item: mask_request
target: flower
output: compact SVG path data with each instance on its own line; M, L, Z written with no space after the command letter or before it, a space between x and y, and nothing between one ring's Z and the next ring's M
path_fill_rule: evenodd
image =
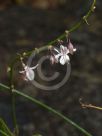
M29 81L30 81L34 80L35 74L33 70L39 65L37 63L37 65L33 67L28 67L30 66L23 64L25 63L22 63L24 70L23 71L19 71L19 73L24 74L24 80Z
M76 48L74 48L72 43L71 42L69 38L68 49L69 49L69 53L73 55L73 54L76 50Z
M51 47L50 49L51 53L50 59L51 63L52 64L60 62L61 65L64 65L65 63L69 63L70 59L68 54L74 55L73 54L76 50L76 48L74 48L72 43L71 42L69 38L67 38L67 45L65 46L63 45L63 41L59 40L58 41L60 45L60 49L54 48ZM53 52L52 51L53 48L53 51L57 52L56 53L56 54Z
M69 49L68 48L63 46L64 45L60 45L60 52L58 49L54 48L54 50L59 54L55 55L55 59L57 63L59 61L61 65L65 65L64 64L69 62L70 60L69 55L68 57Z

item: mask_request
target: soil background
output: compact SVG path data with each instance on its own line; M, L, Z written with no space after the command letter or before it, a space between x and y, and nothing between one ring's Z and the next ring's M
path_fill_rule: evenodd
M85 24L76 31L70 34L70 37L73 44L77 49L77 51L71 58L71 73L70 77L66 83L59 89L48 91L42 90L35 87L33 85L22 80L18 72L21 68L21 64L19 62L15 69L15 73L14 82L15 88L45 103L50 106L59 111L81 126L89 132L94 136L102 136L102 111L97 110L93 109L83 109L78 101L82 97L84 102L93 104L94 105L102 107L102 49L101 45L102 37L102 22L101 18L102 8L102 1L98 0L97 5L95 11L88 21L90 25ZM40 1L32 0L28 1L20 0L13 1L5 0L0 2L0 79L2 83L9 84L9 81L7 73L7 69L8 65L17 53L29 51L35 48L38 48L45 45L50 41L61 35L65 30L70 28L86 13L90 6L91 2L79 0L75 1L67 0L58 1L58 0L53 1L49 0ZM66 123L58 117L41 108L29 101L21 97L17 96L16 99L16 103L17 121L19 125L20 131L20 136L31 136L34 134L38 133L44 136L85 136L72 126ZM11 130L13 130L13 127L11 113L11 98L9 94L10 93L0 92L0 115L7 123ZM66 66L63 67L59 65L50 66L49 62L44 62L44 69L45 75L48 75L57 69L61 74L61 79L65 73ZM46 54L42 52L36 60ZM43 82L37 77L40 83L46 84L46 82Z

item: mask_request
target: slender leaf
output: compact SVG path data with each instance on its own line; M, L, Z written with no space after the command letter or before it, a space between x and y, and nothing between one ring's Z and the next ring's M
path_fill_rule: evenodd
M2 135L3 136L13 136L13 134L10 130L6 124L3 120L3 119L0 118L0 132Z
M52 108L47 105L32 97L28 96L28 95L23 93L20 91L14 89L13 91L14 93L24 97L29 100L41 107L47 110L48 111L49 111L63 119L64 121L70 124L74 127L76 128L86 136L93 136L83 128L81 127L77 124L71 120L67 117L65 116L61 113ZM9 91L7 90L11 89L7 86L1 83L0 84L0 91L1 89L1 92L3 87L5 91Z
M2 134L2 136L10 136L4 132L5 131L0 130L0 134Z

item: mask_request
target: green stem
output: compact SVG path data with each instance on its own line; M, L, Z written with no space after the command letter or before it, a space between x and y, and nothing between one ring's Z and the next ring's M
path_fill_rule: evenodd
M16 136L18 135L17 123L16 119L15 104L15 98L14 93L12 88L13 84L13 71L15 63L19 60L19 56L16 56L12 62L10 66L10 74L9 72L10 76L10 89L12 100L12 107L13 117L13 121L15 128L15 132ZM80 21L73 26L72 27L72 28L67 31L70 33L76 30L85 22L87 23L87 20L93 11L96 3L96 0L93 0L93 2L89 10L86 14L86 15L82 17ZM54 40L50 42L46 45L38 49L39 53L45 50L48 50L49 45L51 45L57 42L59 38L60 39L62 39L67 36L66 35L65 33L63 34ZM36 55L37 54L36 50L28 52L24 55L24 57L29 56L33 51Z
M11 66L9 75L10 79L10 88L9 89L11 96L12 110L12 116L14 128L14 132L15 136L18 136L18 132L19 132L17 123L16 114L16 108L15 99L15 95L13 91L14 87L13 82L13 69L14 67L12 67ZM14 66L15 62L15 60L13 60L12 65L13 66Z
M93 0L93 2L89 10L86 14L87 15L85 15L81 18L79 22L78 22L74 25L68 30L66 30L70 33L76 31L82 24L86 23L86 22L91 14L94 10L96 4L96 0ZM48 50L49 45L52 45L56 43L56 41L57 43L59 39L62 39L66 37L66 33L64 33L58 37L54 40L50 42L46 45L38 49L39 53L45 50ZM25 56L28 56L33 52L35 51L30 51L28 52L27 52ZM35 52L36 54L36 49Z
M93 13L96 3L96 0L93 0L93 2L90 7L89 11L81 18L79 22L78 22L74 25L67 31L70 33L76 31L82 24L86 23L86 22L91 14ZM38 50L39 53L45 50L48 50L49 45L52 45L56 43L56 41L57 43L59 39L62 39L66 37L66 33L61 34L63 35L58 36L55 40L51 41L46 45L42 47L41 46ZM27 52L24 56L26 57L27 56L31 55L33 51L36 55L37 51L36 53L36 48L35 50ZM15 64L18 59L19 61L19 56L16 56L16 57L13 62L10 66L12 68L14 64L14 62Z
M19 131L18 128L16 117L16 113L15 100L15 94L12 90L11 98L12 96L12 114L14 127L14 132L15 136L18 136Z
M62 114L54 109L43 103L36 99L29 96L25 94L20 91L14 89L13 92L18 95L22 96L36 104L41 107L47 110L47 111L51 111L49 112L53 113L61 118L65 121L70 124L76 128L81 132L87 136L93 136L84 129L74 122L67 117ZM0 87L7 89L6 90L6 91L9 90L9 87L1 83L0 82Z
M10 136L4 132L5 131L0 130L0 133L4 136Z

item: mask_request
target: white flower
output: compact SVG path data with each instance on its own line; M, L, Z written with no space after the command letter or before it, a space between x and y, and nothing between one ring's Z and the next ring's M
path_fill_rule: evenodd
M34 80L35 74L33 70L39 65L37 64L36 66L32 67L30 67L26 65L23 63L23 67L24 69L25 70L21 71L18 72L24 74L24 80L29 81L30 81Z
M69 49L68 48L63 46L64 45L60 45L60 52L58 49L54 48L54 50L59 54L55 55L56 62L57 61L58 62L59 60L60 64L64 65L64 64L69 62L70 60L69 55L68 57Z

